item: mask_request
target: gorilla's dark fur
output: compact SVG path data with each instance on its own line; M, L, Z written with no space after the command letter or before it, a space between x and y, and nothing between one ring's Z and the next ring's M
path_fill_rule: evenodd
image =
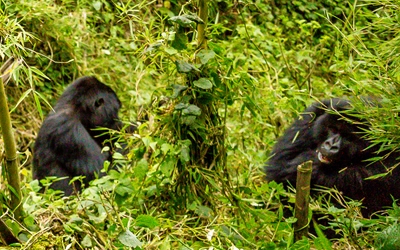
M55 106L54 111L49 114L44 121L40 130L34 146L33 175L34 179L42 179L48 176L53 176L62 177L67 176L68 178L54 183L51 188L64 191L65 195L71 195L74 189L69 183L71 177L80 176L85 176L84 182L87 183L95 178L95 174L99 174L105 160L111 160L111 156L109 152L102 153L102 148L106 140L110 140L110 135L104 131L92 130L96 128L103 127L115 130L120 130L123 126L118 117L118 112L121 106L121 103L116 94L112 89L101 82L94 77L82 77L77 80L68 87L61 96ZM75 185L78 191L81 185ZM135 130L132 126L127 130Z
M399 153L393 153L386 157L388 152L377 154L378 145L371 147L371 143L362 137L368 127L365 122L355 119L344 112L350 108L350 104L347 100L339 99L331 99L316 103L306 109L301 115L285 132L275 145L265 168L267 180L273 180L277 182L290 183L295 186L298 165L309 160L313 160L313 169L311 181L312 188L318 185L328 187L336 187L344 196L357 200L363 200L363 213L366 217L386 206L391 206L393 202L392 196L400 199L400 168L395 168L392 173L382 178L366 180L367 177L387 172L388 168L397 165ZM382 155L382 160L374 162L366 160Z

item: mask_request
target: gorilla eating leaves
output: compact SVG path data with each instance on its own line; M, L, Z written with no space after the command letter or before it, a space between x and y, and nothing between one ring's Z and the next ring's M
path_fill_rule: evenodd
M316 103L306 109L301 115L285 132L275 145L265 168L267 180L272 180L295 186L297 171L297 166L306 161L313 160L313 170L311 180L312 187L321 186L338 189L346 197L357 200L362 200L364 209L362 211L364 216L368 216L377 211L393 204L393 198L400 198L400 168L394 168L393 172L381 178L365 180L369 177L386 172L390 168L397 165L397 159L400 153L392 153L387 156L387 152L376 153L380 145L371 146L371 142L363 138L363 131L368 128L367 124L348 115L344 112L350 108L349 101L341 99L331 99ZM383 157L378 161L367 161L375 157Z
M61 96L55 106L54 111L49 114L44 121L40 130L34 146L33 173L33 178L39 180L48 176L65 177L69 178L51 184L51 188L64 191L64 195L71 195L74 190L73 186L69 185L71 178L77 176L85 176L84 181L86 185L95 178L96 174L100 175L100 171L105 160L111 160L111 154L108 152L102 152L102 147L110 144L110 135L103 130L94 130L99 127L103 127L115 130L119 130L124 127L118 116L118 112L121 107L121 103L116 94L112 89L101 82L94 77L82 77L77 80L68 87ZM126 131L131 132L136 128L133 126L129 126ZM79 190L80 185L75 185L76 190Z

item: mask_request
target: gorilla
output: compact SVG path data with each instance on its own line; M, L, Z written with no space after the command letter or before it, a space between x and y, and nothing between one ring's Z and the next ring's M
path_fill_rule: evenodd
M41 127L34 145L33 166L33 178L39 180L49 176L64 177L68 178L53 183L50 187L56 190L62 190L67 196L72 194L74 190L79 191L80 185L69 185L71 178L78 176L84 176L84 182L85 186L99 174L105 160L111 160L111 153L102 151L103 146L111 146L112 142L110 134L103 130L95 129L101 127L119 131L125 127L118 117L118 112L121 107L121 103L116 94L112 89L101 82L94 77L81 77L68 86L55 105L54 110L46 118ZM132 132L136 127L131 125L127 128L127 132Z
M395 152L378 152L380 145L374 145L365 138L365 131L369 129L367 123L349 114L351 104L347 100L336 98L314 103L304 111L301 115L284 133L273 148L269 159L265 167L266 179L287 185L296 185L297 166L309 160L313 161L311 181L311 187L320 186L337 189L346 197L356 200L362 200L363 206L362 212L364 216L369 216L373 213L382 209L387 206L391 206L394 198L400 198L400 169L397 168L399 153ZM385 177L366 179L371 176L388 172L394 170Z

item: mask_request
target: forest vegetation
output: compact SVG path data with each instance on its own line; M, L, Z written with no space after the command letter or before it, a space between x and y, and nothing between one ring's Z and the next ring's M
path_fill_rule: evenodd
M314 236L295 241L293 227L295 219L286 213L294 204L294 190L284 190L283 185L265 181L264 167L273 145L300 112L317 100L335 97L350 99L361 117L369 121L370 129L364 135L385 150L398 150L400 143L399 117L400 47L399 1L389 0L310 1L222 0L152 0L0 0L0 67L11 58L15 62L7 70L10 79L3 78L19 164L20 190L16 191L9 186L14 174L7 173L6 160L2 153L0 185L1 208L0 227L3 245L7 245L7 232L17 239L10 245L24 249L298 249L400 249L400 210L396 204L373 218L363 218L360 212L361 202L345 200L335 189L323 189L322 194L311 199L311 211L326 214L330 223L319 227L333 229L338 236L330 240L317 230ZM126 156L115 152L113 159L118 169L105 166L109 174L93 181L89 187L76 196L65 197L59 192L48 189L41 194L38 180L32 180L32 148L43 120L65 88L77 78L94 75L114 90L122 103L121 120L139 124L135 133L115 133L130 148ZM379 106L367 107L361 103L364 96L380 102ZM20 198L19 210L12 211L15 195ZM6 136L1 136L0 149L4 152ZM341 206L333 206L332 200L340 201Z

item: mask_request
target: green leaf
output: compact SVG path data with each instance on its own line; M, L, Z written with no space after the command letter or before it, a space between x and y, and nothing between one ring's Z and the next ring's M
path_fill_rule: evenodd
M163 161L160 166L160 169L163 174L167 177L171 176L172 173L175 167L177 161L175 157L171 156L167 156Z
M211 50L203 50L205 49L201 50L197 55L197 58L199 58L201 63L204 65L205 64L211 59L213 59L215 56L215 52Z
M137 236L127 229L127 230L119 235L118 238L122 244L128 247L136 248L137 247L142 247L143 243L138 240Z
M172 85L173 93L172 98L174 99L178 97L181 93L183 91L187 89L188 87L186 86L175 84Z
M325 249L327 250L332 249L332 243L326 237L323 232L315 221L313 221L314 227L315 230L318 237L315 239L314 243L318 250L319 249Z
M201 88L202 89L211 89L213 85L211 81L206 78L200 78L200 79L193 82L193 84L197 87Z
M21 229L19 224L12 220L6 220L6 222L7 226L11 229L14 234L17 235L21 232Z
M87 235L86 235L81 242L81 244L85 247L89 248L93 246L93 244L89 236Z
M99 1L94 1L92 5L95 10L98 11L101 9L102 5L103 4Z
M182 15L185 17L190 20L195 22L198 23L204 24L204 22L201 18L196 15L190 14L185 14L187 15Z
M182 119L181 123L182 121L182 123L187 125L191 125L195 122L197 117L192 115L186 115L188 116L183 116Z
M137 164L135 170L135 174L139 179L143 179L146 175L148 171L148 163L146 159L141 159Z
M290 249L303 250L309 250L311 246L310 245L309 239L305 238L302 238L302 239L295 242L290 248Z
M131 187L124 185L118 185L115 189L115 191L118 195L123 196L127 195L128 194L132 194L134 191L135 190Z
M25 217L23 221L24 221L25 225L26 226L30 229L33 230L37 230L39 229L35 222L35 220L33 216L32 215L28 215L30 216Z
M139 215L136 219L136 226L145 227L151 229L152 229L158 226L159 224L157 219L150 215Z
M197 24L195 23L204 23L203 20L198 17L194 15L184 15L180 16L175 16L170 18L169 20L183 27L193 27Z
M171 144L167 143L163 143L161 146L161 151L165 154L168 152L173 150L173 146Z
M182 145L180 155L180 160L184 163L186 163L190 161L189 147L186 145Z
M183 50L187 48L188 38L186 34L182 31L179 31L175 34L175 38L172 43L171 46L177 50Z
M195 213L197 214L201 217L211 217L212 213L212 211L209 207L200 205L196 207Z
M190 105L186 108L182 110L182 115L187 116L185 115L190 115L199 116L201 113L201 109L195 105L192 104Z
M380 233L379 234L377 241L377 249L399 249L400 247L400 225L396 224L392 225L391 225L385 229Z
M179 60L175 61L175 62L177 69L177 71L180 73L188 73L192 71L192 70L199 71L199 70L194 66L193 65L181 60Z
M173 55L179 52L175 49L170 47L166 47L168 48L165 48L165 52L170 55Z
M174 109L177 110L182 110L188 107L188 104L184 103L180 103L176 105L175 105Z

